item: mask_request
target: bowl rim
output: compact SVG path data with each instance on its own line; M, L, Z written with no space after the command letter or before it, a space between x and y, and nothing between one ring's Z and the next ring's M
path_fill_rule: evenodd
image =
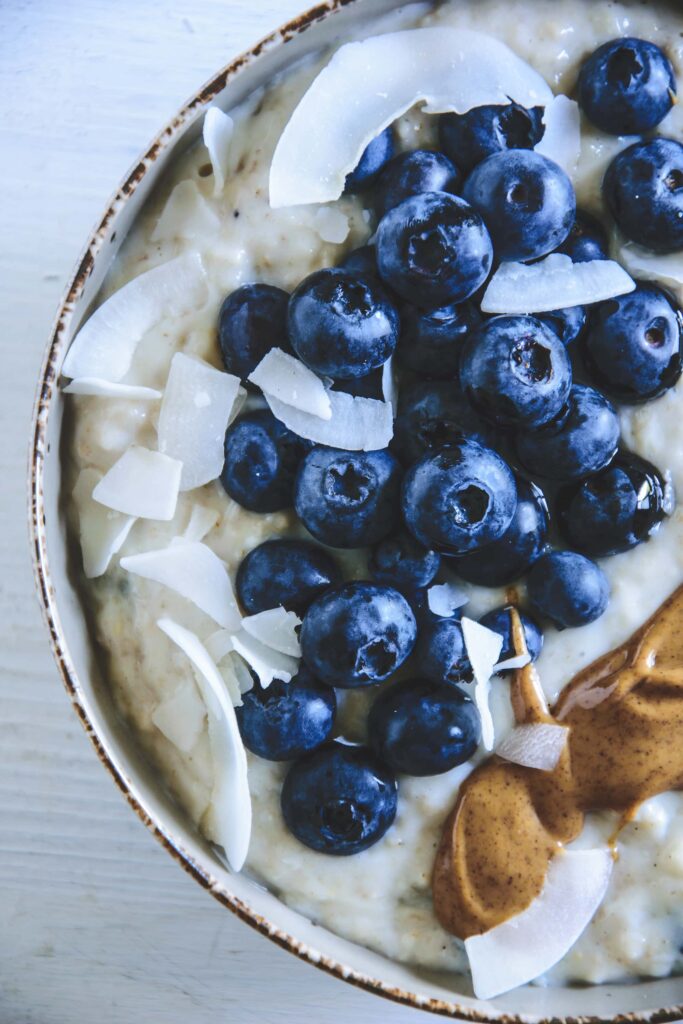
M35 587L58 671L73 707L100 760L139 819L179 865L225 907L258 932L303 961L351 985L409 1007L478 1024L523 1024L530 1018L502 1012L493 1016L458 1003L429 997L394 986L322 954L277 926L227 889L166 834L114 764L95 728L71 659L52 584L45 519L44 470L48 450L47 427L59 376L58 369L66 343L71 317L104 244L110 226L116 222L126 201L132 196L158 158L176 141L200 110L205 109L238 73L257 62L262 55L284 44L341 9L364 0L323 0L280 26L246 49L205 82L166 123L123 179L91 233L60 300L42 362L33 405L28 470L29 537ZM593 1016L537 1018L536 1024L617 1024L617 1020L633 1024L675 1024L683 1019L683 1004L659 1010L629 1013L611 1019Z

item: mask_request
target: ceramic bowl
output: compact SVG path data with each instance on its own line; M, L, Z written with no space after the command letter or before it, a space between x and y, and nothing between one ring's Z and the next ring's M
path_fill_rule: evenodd
M52 646L67 692L100 758L134 810L174 858L212 895L246 922L305 961L351 983L406 1004L459 1019L479 1022L604 1021L663 1022L683 1019L683 979L665 979L634 984L566 989L527 987L485 1004L473 997L468 982L455 976L415 970L391 961L316 926L242 875L230 874L181 811L157 785L150 768L114 708L101 672L76 584L79 562L67 539L60 489L60 436L65 402L56 385L65 351L96 296L118 248L156 184L176 154L199 136L204 108L213 101L228 110L289 65L351 31L358 31L366 20L399 5L396 0L326 0L266 38L207 82L165 127L123 181L88 242L63 299L42 368L34 412L30 470L30 519L36 581Z

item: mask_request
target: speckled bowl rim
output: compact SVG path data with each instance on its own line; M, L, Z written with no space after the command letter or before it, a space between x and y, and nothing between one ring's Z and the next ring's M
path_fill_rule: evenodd
M158 134L115 192L88 242L61 301L42 364L34 404L29 455L29 529L35 582L53 653L66 691L94 748L135 813L171 856L224 906L257 931L306 962L343 981L406 1006L478 1024L525 1024L531 1018L503 1012L492 1016L455 1002L430 998L388 984L327 957L276 926L229 890L172 841L134 793L111 759L89 715L67 645L52 584L45 523L44 466L48 451L47 428L63 353L68 341L68 328L72 313L102 250L108 230L157 159L176 141L200 110L209 105L234 77L264 54L285 43L341 9L364 0L324 0L274 31L237 57L200 88ZM683 1004L661 1010L629 1013L608 1018L594 1016L537 1018L537 1024L671 1024L683 1019Z

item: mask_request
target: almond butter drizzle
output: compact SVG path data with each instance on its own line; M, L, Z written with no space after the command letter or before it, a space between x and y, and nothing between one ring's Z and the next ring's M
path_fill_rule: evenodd
M655 615L622 646L595 662L573 679L549 713L534 666L516 670L510 695L517 723L555 722L569 727L568 743L554 772L546 772L511 764L494 755L474 770L461 787L454 809L445 825L433 872L433 896L436 915L446 929L463 939L486 931L526 909L543 887L549 862L561 846L576 838L582 830L586 811L611 810L621 813L624 825L642 801L665 791L683 788L683 586L662 605ZM527 650L519 615L512 611L513 639L517 654Z

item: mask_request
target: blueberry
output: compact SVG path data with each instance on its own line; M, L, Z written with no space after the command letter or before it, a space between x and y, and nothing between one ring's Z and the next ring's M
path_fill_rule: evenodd
M227 494L243 507L251 511L262 513L273 512L291 507L294 499L294 483L299 464L312 445L294 434L275 418L269 410L258 410L242 414L228 429L225 439L225 460L220 479Z
M584 341L584 353L588 367L598 386L614 399L628 403L640 403L659 396L676 384L682 371L681 347L683 314L664 291L655 285L642 283L633 292L597 305L592 312L590 327Z
M457 193L461 184L461 174L457 167L442 153L429 150L419 149L396 156L383 170L376 189L376 206L378 218L383 217L386 213L409 197L427 192L440 192Z
M383 400L384 396L383 383L383 368L378 368L365 376L347 380L337 380L332 383L331 390L338 391L357 397L371 398L377 400Z
M350 582L329 591L313 603L306 614L301 630L301 643L304 660L314 674L329 685L347 689L371 685L387 678L402 665L412 651L416 638L416 621L409 604L398 591L387 586L365 582Z
M504 105L489 105L476 107L463 114L450 113L441 116L439 123L439 136L442 150L467 173L489 156L506 150L533 149L542 139L544 132L542 106L529 109L512 102Z
M535 485L522 479L517 479L518 500L515 512L509 527L499 539L478 550L453 560L452 565L458 576L471 583L488 587L502 587L514 583L528 570L544 551L547 540L549 525L548 507L542 491Z
M298 516L312 535L329 546L344 548L361 547L376 543L392 532L397 522L401 481L400 466L392 454L385 450L366 452L353 452L315 446L302 462L296 483L294 504Z
M637 143L617 155L609 167L603 183L603 194L607 205L618 226L626 237L646 248L662 254L677 252L683 249L683 145L674 139L656 138L646 142Z
M382 279L404 299L416 305L431 308L462 302L472 296L487 279L492 265L493 253L490 237L481 217L463 199L444 193L424 193L408 199L387 213L380 223L377 235L378 266Z
M589 479L562 490L558 497L559 521L562 531L572 546L583 553L596 557L602 557L623 552L649 539L658 529L665 516L672 511L670 498L662 475L654 465L628 452L621 452L606 469Z
M572 383L572 368L566 348L555 332L533 316L499 316L489 320L464 343L461 364L461 385L472 404L492 422L536 428L556 417L567 401Z
M455 684L472 681L473 676L472 669L467 652L459 617L444 618L431 615L423 618L420 624L415 652L415 660L423 676L437 684Z
M369 143L362 154L357 167L346 177L345 191L353 193L363 190L373 184L382 170L394 155L395 147L393 128L389 126Z
M522 261L534 259L552 252L565 241L575 220L576 200L573 187L567 174L556 164L540 154L530 150L512 150L492 155L477 166L468 178L463 189L463 196L481 215L490 233L497 259L503 261Z
M281 795L281 808L287 828L304 845L320 853L342 856L355 854L367 849L382 838L395 819L397 806L397 784L392 770L367 748L333 742L294 763L287 773Z
M578 86L580 106L591 122L604 132L614 135L630 135L644 133L656 127L673 107L676 91L676 81L672 64L660 48L651 42L631 37L612 40L599 47L581 67Z
M512 630L511 609L509 605L491 610L480 619L481 625L503 636L503 646L499 660L503 661L517 656L512 636ZM543 644L543 633L539 625L530 615L518 610L519 617L523 628L527 649L532 662L536 661L540 655Z
M379 281L379 272L377 266L376 251L374 245L365 245L349 252L340 265L342 269L356 276L364 277L368 277L373 280Z
M458 373L462 346L465 340L483 321L478 306L473 302L460 303L431 310L422 310L408 305L401 310L401 333L396 352L397 360L402 367L424 377L440 379L455 379Z
M578 627L596 621L605 612L610 596L610 589L606 576L597 564L584 556L571 551L555 551L544 555L536 561L529 574L527 582L528 597L533 608L538 614L547 618L559 629Z
M588 323L588 316L586 310L583 306L574 306L546 313L538 314L537 318L552 329L562 341L565 346L569 345L583 337Z
M402 390L399 398L398 413L395 421L392 450L405 465L410 465L424 456L458 444L465 434L485 443L491 438L492 430L472 408L456 384L448 382L419 382L410 387Z
M240 287L226 298L221 307L218 323L219 342L225 370L245 380L269 351L275 346L291 352L287 334L287 311L289 295L281 289L265 284L253 284Z
M308 541L295 539L274 539L262 543L247 554L240 564L236 578L236 588L240 603L247 614L253 614L279 606L301 615L308 608L312 601L330 587L341 582L341 574L339 568L329 553L319 546Z
M342 379L362 377L386 362L393 352L398 338L399 316L383 289L368 277L357 276L341 269L329 268L312 273L297 287L289 302L288 322L291 344L299 358L316 373Z
M571 390L567 406L556 419L533 432L521 431L517 435L515 449L519 461L529 473L559 481L573 481L597 472L609 463L617 451L620 433L619 419L613 406L601 393L588 386L575 384Z
M423 458L408 471L404 481L402 499L403 513L407 527L420 543L443 553L462 554L479 548L500 538L510 526L517 503L517 489L512 471L497 453L472 439L464 438L450 448Z
M437 552L426 549L405 531L401 530L374 546L369 557L368 566L373 579L396 588L402 592L410 592L430 585L440 568L441 558Z
M243 705L236 708L237 720L245 746L260 757L273 761L293 760L322 745L329 737L334 726L336 711L336 698L334 690L316 680L303 665L297 675L288 684L275 679L266 690L257 682L252 689L243 695Z
M570 256L573 262L577 263L608 259L609 243L606 230L598 220L584 211L578 211L573 225L567 238L559 248L559 252Z
M371 745L378 755L397 772L415 776L430 776L444 773L466 762L476 752L481 736L481 720L476 704L457 686L443 685L424 679L409 679L391 686L377 698L370 712L368 726Z

